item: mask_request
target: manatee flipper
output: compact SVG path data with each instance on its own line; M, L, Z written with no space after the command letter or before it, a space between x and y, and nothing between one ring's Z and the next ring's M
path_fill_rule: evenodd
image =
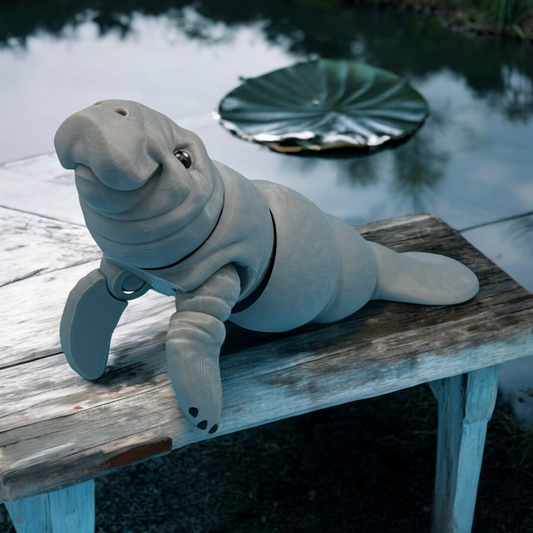
M477 277L469 268L455 260L441 255L418 252L397 253L379 244L369 242L377 261L378 271L378 280L372 299L376 299L430 305L447 305L460 303L470 299L479 291L479 283Z
M70 293L65 306L60 325L60 338L63 351L70 366L85 379L92 380L99 378L105 371L112 334L123 312L127 306L127 302L115 299L107 290L106 279L100 270L96 269L80 280Z
M139 297L149 289L149 285L128 271L109 262L104 258L99 269L94 270L79 281L69 294L63 313L60 325L60 340L63 351L70 366L85 379L94 380L98 378L104 373L107 363L112 334L123 312L127 306L127 301Z
M220 349L225 339L226 332L224 322L229 316L240 295L240 281L237 270L229 263L221 268L199 287L193 291L176 295L176 306L177 312L172 315L167 335L166 350L171 381L180 406L190 421L203 430L207 429L211 433L215 433L220 423L222 404L222 388L219 364Z

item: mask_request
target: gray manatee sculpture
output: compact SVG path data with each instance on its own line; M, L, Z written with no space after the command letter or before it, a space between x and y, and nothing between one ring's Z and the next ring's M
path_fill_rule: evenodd
M75 180L86 225L104 255L100 268L83 278L70 293L63 314L60 331L63 350L72 369L91 381L101 376L106 369L111 335L128 301L145 293L149 288L176 297L176 311L170 318L166 348L170 376L177 399L186 416L199 428L214 433L220 422L223 399L218 355L225 338L224 321L229 320L245 328L265 332L283 332L308 323L328 323L343 319L374 299L437 305L463 303L478 292L478 279L468 268L452 259L434 254L412 252L399 254L361 237L351 226L322 211L302 195L282 185L266 181L250 181L229 167L210 159L200 138L154 110L132 101L112 100L99 102L67 118L56 133L55 146L62 166L75 170Z

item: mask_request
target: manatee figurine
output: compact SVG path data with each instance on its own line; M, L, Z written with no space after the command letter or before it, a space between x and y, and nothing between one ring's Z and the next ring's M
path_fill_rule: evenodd
M309 323L329 323L343 319L375 299L433 305L456 304L472 298L478 291L478 280L472 271L453 259L429 253L396 253L385 247L365 240L349 225L324 212L305 197L287 187L268 181L248 180L233 169L210 159L200 138L154 110L132 101L108 100L97 103L67 118L56 133L55 146L60 162L66 169L75 169L75 180L86 225L104 255L100 267L79 281L68 297L60 327L61 344L70 366L83 377L92 381L105 373L111 336L128 300L140 296L150 289L176 297L176 311L170 318L166 347L170 378L179 403L188 419L200 428L214 434L220 423L223 398L218 356L225 337L224 321L229 320L247 329L265 332L284 332Z

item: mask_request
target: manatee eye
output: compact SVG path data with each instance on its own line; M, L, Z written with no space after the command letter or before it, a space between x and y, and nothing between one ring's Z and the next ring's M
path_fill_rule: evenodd
M186 169L188 169L191 167L192 161L190 154L188 152L180 150L176 150L175 152L174 150L174 156L183 164Z

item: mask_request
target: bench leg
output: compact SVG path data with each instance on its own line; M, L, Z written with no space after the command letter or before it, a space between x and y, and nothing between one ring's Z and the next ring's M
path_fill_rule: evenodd
M496 400L497 390L498 365L461 375L443 379L429 383L439 403L438 418L438 432L437 461L434 504L431 529L431 533L470 533L472 525L488 421L492 415Z
M30 497L12 502L5 502L9 514L12 520L17 533L95 533L94 479L91 480L48 493Z

